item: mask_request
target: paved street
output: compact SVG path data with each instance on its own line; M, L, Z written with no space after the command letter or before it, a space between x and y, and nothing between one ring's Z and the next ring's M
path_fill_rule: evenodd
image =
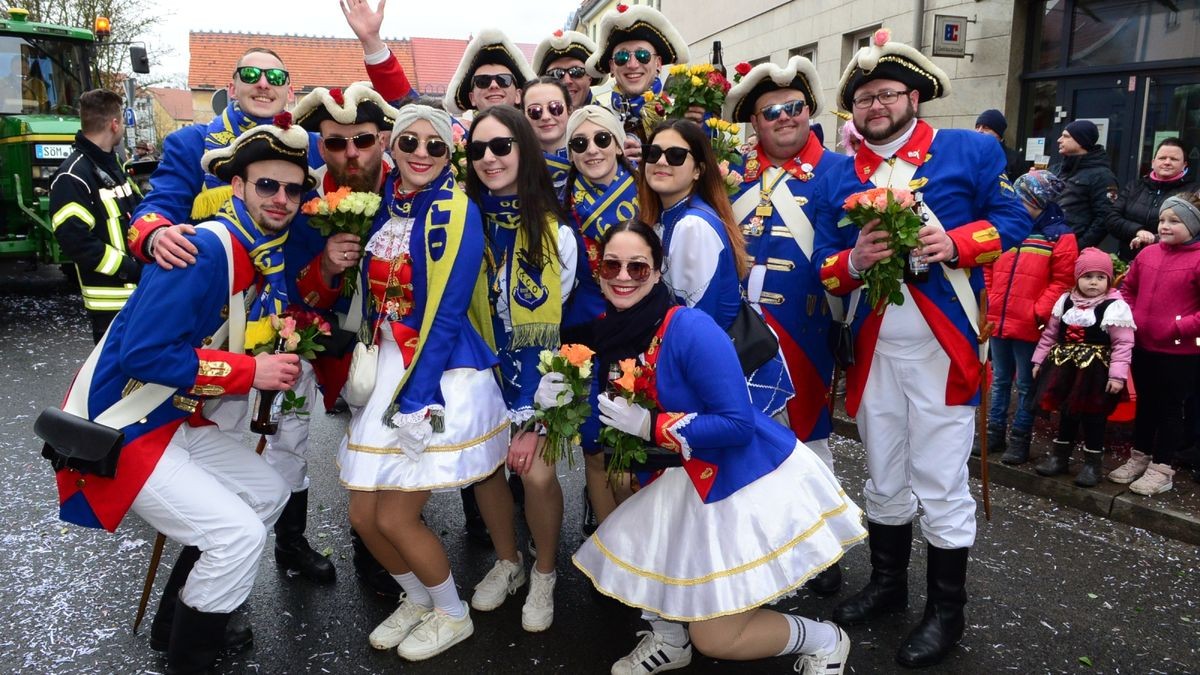
M164 661L148 648L148 622L138 636L129 631L155 535L133 516L114 535L65 525L57 520L53 480L30 429L38 410L59 402L66 383L91 346L81 303L54 267L27 273L27 267L4 263L0 273L0 469L7 478L0 487L0 671L35 673L112 673L163 672ZM1152 673L1200 672L1200 549L1002 487L992 487L993 521L985 522L979 509L979 538L969 570L968 630L961 646L935 673L1063 672ZM568 561L579 540L581 469L559 466L567 501L554 626L544 634L525 634L520 627L521 592L493 614L474 613L476 635L449 653L423 664L404 664L393 652L379 653L367 646L366 633L392 609L387 602L360 589L352 575L344 491L337 485L332 453L347 417L313 416L310 538L319 549L330 548L341 577L334 587L314 587L280 573L268 552L247 607L256 635L255 648L218 664L224 673L370 672L452 673L603 673L635 644L634 631L644 629L635 612L594 596L585 578ZM924 605L924 546L915 548L910 578L912 602L906 615L848 631L854 641L848 673L895 673L894 650ZM457 494L435 495L425 516L442 535L464 598L491 565L491 552L465 543ZM835 445L839 473L850 495L860 496L865 473L861 446L841 438ZM780 658L741 666L698 657L685 673L789 673L793 660ZM838 598L818 599L803 591L778 603L777 608L828 617ZM865 545L850 551L845 560L848 590L864 583L869 570ZM164 560L172 560L179 547L169 544Z

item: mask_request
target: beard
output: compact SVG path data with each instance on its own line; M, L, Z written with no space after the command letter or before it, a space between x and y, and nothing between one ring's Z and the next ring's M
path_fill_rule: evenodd
M339 167L331 163L327 163L327 169L338 187L349 187L352 191L369 193L378 191L381 171L381 165L377 162L370 166L365 168L354 159L354 165L360 169L357 174L350 174L345 170L349 163Z
M890 124L881 130L876 130L868 126L865 119L861 125L855 120L855 127L865 140L877 144L881 144L890 140L906 128L916 116L916 112L910 100L906 98L906 105L904 111L895 118L890 118Z

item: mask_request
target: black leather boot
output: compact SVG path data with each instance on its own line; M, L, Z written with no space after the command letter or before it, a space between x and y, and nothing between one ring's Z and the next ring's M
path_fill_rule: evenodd
M290 572L297 572L303 577L315 583L328 584L336 581L336 570L330 560L311 548L304 535L306 527L308 504L308 490L300 490L292 493L274 528L276 536L275 549L275 561Z
M1094 450L1085 447L1083 452L1084 458L1084 464L1074 482L1075 485L1083 487L1095 487L1099 482L1102 476L1102 467L1103 449L1098 449Z
M231 614L202 612L191 607L182 602L177 602L167 656L166 672L170 675L180 675L207 672L215 661L223 647L224 636Z
M1031 429L1013 429L1008 440L1007 449L1001 457L1001 462L1007 465L1020 465L1026 463L1029 459L1032 431Z
M909 634L897 654L896 659L900 665L912 668L926 667L940 663L961 638L965 627L964 609L967 599L965 584L969 548L943 549L929 544L928 549L928 561L927 578L928 598L922 619Z
M362 584L380 596L399 601L402 589L392 576L382 566L371 553L356 531L351 528L351 533L353 553L353 562L357 577Z
M843 626L860 624L874 619L884 614L902 611L907 607L908 594L907 581L907 568L910 560L912 536L912 524L889 526L868 521L870 555L872 567L871 578L864 588L837 606L833 614L834 621Z
M830 596L837 593L840 589L842 584L842 574L839 561L835 563L813 577L805 583L805 587L819 597L823 597Z
M1072 443L1055 439L1052 443L1052 449L1034 469L1038 474L1044 476L1054 476L1066 473L1073 447Z
M155 651L164 652L168 650L178 601L178 595L200 555L200 550L192 545L183 548L171 571L163 590L163 594L151 625L150 646ZM234 614L226 626L223 649L232 652L240 651L253 643L253 634L248 623L241 615Z

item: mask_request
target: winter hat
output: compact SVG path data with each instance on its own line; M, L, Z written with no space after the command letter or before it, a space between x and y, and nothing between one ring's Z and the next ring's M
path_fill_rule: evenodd
M1084 248L1079 254L1075 266L1075 278L1077 282L1084 275L1091 272L1100 272L1106 275L1110 284L1114 279L1112 260L1109 254L1094 247Z
M1057 199L1065 187L1065 183L1051 171L1034 169L1016 179L1013 186L1017 194L1024 203L1039 210L1044 210L1049 204Z
M1200 235L1200 210L1197 206L1181 196L1176 195L1167 198L1163 203L1160 209L1160 214L1170 208L1185 225L1190 234L1193 239Z
M890 31L884 27L875 32L869 45L860 49L847 66L839 83L837 99L845 110L851 110L855 91L861 86L871 81L881 79L898 81L919 93L919 101L924 102L946 96L950 90L950 81L946 73L915 48L898 42L891 42Z
M417 103L410 103L401 107L397 112L391 138L391 146L393 150L397 141L402 133L419 120L429 121L437 134L449 147L453 148L454 142L452 127L452 120L450 114L444 110L438 109L431 106Z
M1089 151L1097 146L1099 139L1099 130L1093 122L1086 120L1076 120L1065 126L1065 131L1085 150Z
M622 154L626 135L624 128L614 112L607 108L595 104L579 107L569 117L566 129L566 139L572 138L581 124L585 122L591 122L603 128L612 134L617 147L618 154Z
M977 118L975 122L976 127L982 126L992 130L999 136L1003 136L1007 128L1007 122L1005 117L1002 112L996 109L989 109L982 112Z

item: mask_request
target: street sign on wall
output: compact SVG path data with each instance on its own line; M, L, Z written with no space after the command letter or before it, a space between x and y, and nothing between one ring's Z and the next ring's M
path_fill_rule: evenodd
M932 56L956 57L960 58L966 56L966 38L968 19L962 16L935 15L932 49Z

